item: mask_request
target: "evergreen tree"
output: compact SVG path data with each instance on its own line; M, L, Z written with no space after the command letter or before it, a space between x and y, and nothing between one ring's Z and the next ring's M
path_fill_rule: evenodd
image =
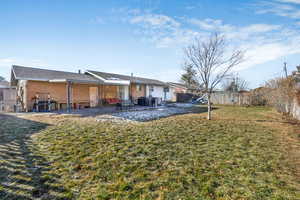
M188 65L183 67L184 72L181 76L181 80L185 85L190 86L194 86L198 85L198 83L196 79L196 72L191 65Z

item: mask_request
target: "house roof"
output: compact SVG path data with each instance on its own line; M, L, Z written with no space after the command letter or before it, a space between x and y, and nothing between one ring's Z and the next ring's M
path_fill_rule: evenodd
M175 87L179 87L184 89L188 89L188 88L185 84L172 82L168 82L168 85Z
M10 88L10 83L7 81L0 81L0 88Z
M91 76L84 74L75 73L62 71L51 70L36 68L28 67L13 65L12 68L12 72L14 75L15 79L20 80L30 80L43 81L64 82L66 81L86 83L101 83L102 81Z
M168 85L164 82L155 79L141 78L143 77L130 76L118 74L102 72L88 70L87 73L91 74L99 78L101 78L105 80L103 81L112 80L125 80L129 81L133 83L143 84L152 85L159 85L164 86Z
M195 86L188 86L184 84L180 83L170 82L168 82L169 85L175 87L180 87L184 89L195 90L197 90L200 89Z

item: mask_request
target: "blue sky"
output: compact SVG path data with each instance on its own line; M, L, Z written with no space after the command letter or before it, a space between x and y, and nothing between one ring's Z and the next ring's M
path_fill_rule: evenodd
M14 64L75 72L79 69L83 70L88 69L125 74L133 73L137 76L142 76L159 79L166 81L179 81L183 59L183 47L189 44L195 36L204 37L214 31L223 32L229 42L237 48L246 49L246 61L236 68L235 72L248 81L253 89L269 79L283 75L282 67L283 62L287 61L289 72L295 70L295 66L300 64L300 0L272 0L264 1L228 0L224 1L198 0L113 0L109 1L75 0L46 0L42 1L34 0L2 0L0 6L0 75L9 79L11 65Z

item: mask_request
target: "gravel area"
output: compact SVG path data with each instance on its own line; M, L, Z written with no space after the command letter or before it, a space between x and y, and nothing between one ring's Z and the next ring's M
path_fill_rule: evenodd
M103 121L122 122L142 122L154 120L165 117L178 114L190 113L192 111L185 106L183 107L178 107L174 106L176 107L162 107L155 109L139 111L130 111L120 112L102 115L100 115L96 117L97 121Z
M56 118L73 117L91 117L99 121L105 121L112 122L116 123L141 122L149 121L178 114L183 114L192 112L192 107L195 105L188 103L173 103L156 107L136 106L134 108L130 108L130 110L125 110L121 111L116 109L116 107L112 107L94 108L78 110L72 110L71 112L63 111L39 113L13 113L12 115L19 117L26 117L24 118L33 117L40 117L43 119L51 119L55 120Z

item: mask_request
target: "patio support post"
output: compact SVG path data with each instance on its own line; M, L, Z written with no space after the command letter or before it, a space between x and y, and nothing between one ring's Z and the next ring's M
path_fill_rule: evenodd
M129 90L129 98L131 102L133 102L132 91L132 86L131 82L132 84L133 73L131 73L129 84L129 88L128 86Z
M67 111L70 112L71 108L71 82L69 81L67 81Z

